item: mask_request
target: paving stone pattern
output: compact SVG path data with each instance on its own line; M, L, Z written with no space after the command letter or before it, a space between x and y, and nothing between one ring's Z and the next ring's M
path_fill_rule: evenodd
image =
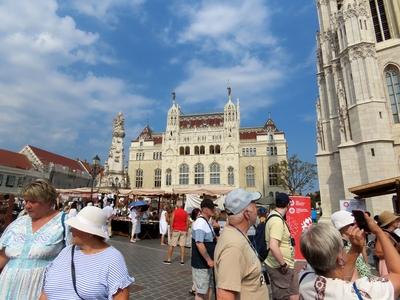
M191 288L192 284L192 280L190 262L190 257L191 249L186 248L186 262L184 266L180 265L179 252L179 247L175 247L171 265L165 265L161 262L165 259L168 246L161 246L159 240L141 240L136 243L130 243L128 238L117 236L111 238L110 243L120 251L124 255L130 275L135 277L135 283L131 288L130 299L144 299L148 300L159 299L194 299L194 296L190 296L188 292Z

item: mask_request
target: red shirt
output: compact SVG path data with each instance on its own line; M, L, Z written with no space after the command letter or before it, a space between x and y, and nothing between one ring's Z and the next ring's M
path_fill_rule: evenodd
M172 226L172 230L179 231L187 231L187 226L188 216L187 212L183 209L181 208L177 208L174 212L174 220Z

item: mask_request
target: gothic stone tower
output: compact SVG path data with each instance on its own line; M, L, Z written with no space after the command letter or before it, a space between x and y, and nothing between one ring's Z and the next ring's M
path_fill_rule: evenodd
M317 35L317 71L319 95L316 106L317 116L317 161L322 203L326 216L339 208L339 200L353 198L348 188L362 184L392 177L399 175L400 135L399 113L400 103L399 67L400 63L400 0L317 0L317 6L320 30ZM367 199L367 208L377 213L383 210L392 208L391 196Z

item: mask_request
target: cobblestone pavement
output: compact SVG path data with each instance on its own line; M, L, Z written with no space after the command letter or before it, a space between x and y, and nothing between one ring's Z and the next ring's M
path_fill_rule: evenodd
M161 262L165 259L168 246L161 246L159 240L141 240L136 243L130 243L127 237L116 236L111 238L110 243L120 251L124 255L130 275L135 277L135 282L131 288L130 299L144 299L148 300L157 299L195 299L187 293L191 288L192 284L192 280L190 262L190 257L191 249L186 248L186 262L184 266L180 265L179 252L179 247L175 247L171 265L165 265Z

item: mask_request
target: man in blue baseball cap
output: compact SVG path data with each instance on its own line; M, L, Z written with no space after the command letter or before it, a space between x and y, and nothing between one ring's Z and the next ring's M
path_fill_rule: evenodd
M224 229L218 241L214 255L214 261L217 291L217 299L268 299L268 293L266 284L262 273L261 266L257 253L246 234L249 228L256 223L257 215L256 201L260 199L261 194L257 192L248 192L242 189L235 189L226 195L224 206L228 216L228 224Z

